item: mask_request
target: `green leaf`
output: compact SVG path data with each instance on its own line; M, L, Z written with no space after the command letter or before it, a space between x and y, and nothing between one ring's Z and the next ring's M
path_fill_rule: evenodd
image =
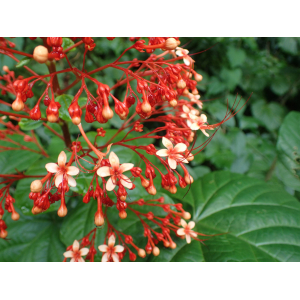
M230 46L227 51L227 56L229 60L231 67L234 68L238 66L242 66L246 58L246 52L242 49L237 48Z
M19 68L24 66L28 64L32 59L33 58L25 57L19 61L16 65L16 68Z
M300 130L299 132L300 124L300 112L290 112L285 118L281 127L279 131L279 137L277 143L278 158L277 167L277 174L280 179L284 182L284 184L300 192Z
M283 120L285 113L285 108L277 103L275 102L270 102L268 103L264 100L260 100L254 103L253 102L251 109L252 109L252 113L256 119L258 119L267 129L271 130L275 130L279 128Z
M61 108L59 110L59 117L64 120L67 121L71 122L71 118L69 114L68 109L74 97L75 96L65 94L58 96L55 100L61 104Z
M211 173L194 182L188 195L184 200L193 206L193 220L197 223L196 227L199 232L206 234L222 234L212 237L204 242L205 246L201 245L205 261L300 261L300 203L294 198L277 185L269 184L253 178L224 171Z
M60 221L57 216L52 217L44 215L28 217L21 214L19 221L5 220L8 226L8 236L6 240L0 239L0 262L14 262L16 261L21 262L46 261L62 261L65 248L59 238L59 229Z
M63 37L63 39L62 37L63 41L62 45L64 51L65 50L70 47L74 45L74 42L69 38ZM69 52L74 51L76 51L76 48L74 48L69 51Z
M285 52L293 55L297 54L298 50L296 38L290 37L278 37L279 41L278 46Z
M42 127L43 121L36 121L28 119L22 119L19 123L19 125L21 129L26 131L31 130L33 130L39 128L41 125Z

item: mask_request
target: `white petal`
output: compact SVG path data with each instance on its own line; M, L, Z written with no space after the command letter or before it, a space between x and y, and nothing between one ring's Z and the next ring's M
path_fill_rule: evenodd
M119 169L119 159L115 153L113 152L111 152L109 156L109 161L112 167L113 168L115 169Z
M197 235L194 231L190 231L189 234L190 236L196 238L197 236Z
M178 143L174 148L174 149L178 154L178 152L182 152L186 150L187 148L187 146L183 143Z
M58 187L60 183L61 183L63 178L63 174L60 174L56 176L55 179L55 186Z
M177 230L177 235L184 236L182 235L186 235L185 234L184 228L181 228Z
M76 240L75 240L72 247L73 251L76 252L79 250L79 242Z
M182 227L185 228L187 225L186 221L183 219L181 219L180 222Z
M202 133L206 136L209 137L209 134L203 129L201 129Z
M75 262L75 259L73 258L69 261L71 262Z
M106 189L107 191L111 191L115 188L116 184L114 184L111 177L110 177L107 182L106 185Z
M118 245L114 247L114 251L117 253L120 253L124 251L124 247L120 245Z
M115 236L113 235L112 234L108 240L108 245L109 247L113 247L115 243Z
M185 113L189 113L190 111L190 109L185 105L183 105L182 108Z
M79 174L79 169L77 167L73 166L69 166L67 169L67 172L65 172L69 175L75 176L75 175Z
M52 173L56 173L57 172L59 167L58 166L56 163L48 163L45 165L45 169L46 168L48 172Z
M89 249L87 248L81 248L83 249L79 249L81 250L79 251L81 256L84 256L88 254L89 253Z
M115 253L113 254L112 255L113 261L115 262L119 262L119 256Z
M77 186L76 185L76 181L72 176L68 175L67 176L68 184L73 187Z
M163 145L168 149L173 149L173 145L171 141L168 139L164 137L163 136L162 141Z
M102 262L107 262L108 260L108 255L106 252L102 257Z
M100 168L97 170L97 172L98 176L103 177L110 176L110 170L111 168L107 166L105 166Z
M85 261L81 256L78 260L78 262L85 262Z
M191 229L195 227L195 222L194 221L190 221L188 224L189 229Z
M64 167L67 159L66 153L63 151L62 150L58 157L58 165L62 167L63 165Z
M106 245L101 245L98 247L99 251L103 252L107 252L108 246Z
M122 174L121 176L121 180L120 180L122 185L125 187L128 187L126 188L131 189L133 185L133 184L130 179L126 176Z
M134 164L130 163L125 163L121 165L119 169L119 173L122 173L132 169L134 166Z
M200 117L203 123L207 122L207 116L205 114L201 114Z
M183 62L184 60L185 65L189 66L190 64L190 59L188 58L183 58Z
M191 237L188 233L186 236L186 240L189 245L191 242Z
M171 169L176 169L177 165L176 161L175 160L170 158L169 156L168 159L168 163Z
M162 150L158 150L156 153L156 155L163 157L169 156L168 155L168 149L160 149Z
M67 251L63 254L65 258L69 258L73 257L73 251Z
M182 50L180 49L175 52L177 56L183 56Z

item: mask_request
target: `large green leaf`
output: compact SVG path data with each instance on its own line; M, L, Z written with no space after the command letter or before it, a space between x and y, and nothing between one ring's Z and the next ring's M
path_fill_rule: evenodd
M28 217L21 214L20 220L18 221L6 220L8 227L8 232L9 234L6 240L0 239L0 261L5 262L9 262L20 261L24 262L43 261L62 261L65 248L59 238L59 225L60 221L57 216L53 215L52 216L46 215Z
M256 179L224 171L210 173L194 182L187 197L183 199L193 206L193 219L199 232L206 234L222 234L212 237L201 246L205 261L300 261L300 203L294 198L277 185L269 184Z
M300 191L300 130L300 112L290 112L285 118L283 123L279 131L279 137L277 143L278 156L279 158L277 164L277 174L279 178L283 181L285 185L294 189L295 190Z

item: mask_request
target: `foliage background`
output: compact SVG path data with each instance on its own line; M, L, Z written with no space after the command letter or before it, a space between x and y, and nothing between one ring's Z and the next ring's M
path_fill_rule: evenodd
M300 38L181 38L181 45L189 50L191 54L211 48L192 57L196 60L196 71L205 78L198 85L204 105L204 110L210 123L222 120L226 112L228 102L231 106L238 95L243 97L242 103L253 93L245 108L221 127L204 151L197 155L189 167L189 171L196 181L189 192L181 189L175 196L158 189L158 195L164 195L168 201L183 201L186 209L192 212L199 231L208 234L222 234L211 238L203 244L194 241L188 246L183 240L175 239L178 246L175 250L161 249L161 255L155 258L150 255L148 261L300 261L300 117L299 87L300 81ZM54 211L33 217L30 211L33 202L28 197L30 180L24 179L11 190L22 218L17 223L6 218L9 228L9 240L0 240L0 261L61 261L66 247L92 229L95 203L83 205L80 197L71 195L68 203L69 215L61 220ZM22 122L21 128L25 130L35 129L50 156L48 160L33 153L0 153L0 173L13 173L16 168L29 174L44 174L44 163L56 160L58 154L65 146L61 141L38 123ZM131 42L124 38L116 38L113 42L99 37L94 51L88 55L86 69L90 70L115 60ZM115 211L110 216L124 232L132 235L141 247L145 245L141 227L129 213L127 220L117 220ZM79 135L77 129L70 121L66 109L71 97L62 95L58 100L62 105L61 117L67 121L74 139ZM120 71L108 69L105 73L98 73L95 78L111 86L120 76ZM116 117L107 124L86 125L85 130L94 130L99 127L110 128L105 139L112 135L122 122ZM17 45L17 49L31 53L40 40L31 41L27 38L12 39ZM18 74L28 75L21 66L17 67L11 59L0 54L0 66L6 65ZM45 66L23 60L37 73L44 74L48 71ZM78 187L72 192L83 192L88 179L81 175L78 180ZM82 60L75 50L70 56L71 62L79 68ZM125 55L124 60L148 56L132 50ZM106 228L99 230L98 244L102 243ZM72 76L59 78L65 86L72 81ZM142 190L137 190L130 197L141 195L147 197ZM121 160L136 159L123 152ZM115 95L121 98L125 91L117 88ZM201 144L206 139L199 135L196 146ZM63 62L58 62L58 69L64 68ZM35 87L35 95L40 95L39 87ZM4 96L3 100L12 101L11 96ZM77 89L72 89L67 94L74 95ZM72 41L65 39L65 48ZM7 110L6 106L0 105L1 110ZM54 123L53 128L60 130Z

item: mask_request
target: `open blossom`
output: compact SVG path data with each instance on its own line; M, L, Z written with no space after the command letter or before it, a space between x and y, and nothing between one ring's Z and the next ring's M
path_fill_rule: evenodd
M76 180L71 176L75 176L79 173L79 169L77 167L73 166L66 166L67 157L65 152L63 151L62 150L58 157L58 164L54 163L47 163L45 166L48 172L52 173L56 173L55 178L55 185L57 188L62 181L63 177L67 180L69 185L73 187L77 186L76 185Z
M129 189L133 188L133 184L129 178L123 174L122 173L131 169L135 166L131 163L125 163L121 165L120 165L118 156L113 152L111 152L109 156L109 161L111 165L111 167L105 166L98 169L97 172L98 176L103 177L111 176L110 177L106 184L106 190L111 191L115 188L117 184L117 180L119 180L121 184Z
M119 262L119 257L117 253L120 253L124 251L124 247L120 245L113 246L115 245L115 236L113 235L112 234L108 240L108 245L106 245L104 244L99 246L98 248L101 252L105 252L105 253L102 258L102 262L107 262L111 259L113 259L114 262Z
M72 247L72 250L68 251L65 252L64 255L65 258L71 258L70 262L85 262L82 256L86 256L88 254L89 250L90 249L86 248L79 249L79 242L76 240L75 240Z
M187 224L185 220L181 219L181 225L183 228L178 229L177 232L178 235L183 236L185 235L187 243L191 243L191 237L197 238L197 234L193 231L191 229L195 227L195 222L191 221Z
M188 162L183 155L179 154L180 153L184 152L187 148L187 146L183 143L179 143L175 145L175 147L174 148L172 142L168 139L164 137L163 136L162 141L163 145L168 149L162 149L156 152L156 155L163 157L168 157L168 163L171 169L176 169L177 165L177 161L178 162L188 163Z
M199 108L201 109L203 108L203 104L202 101L198 100L200 99L200 95L195 95L191 93L190 93L188 94L187 95L187 96L191 101L196 103Z
M182 106L183 112L180 116L183 118L192 118L200 113L199 112L199 111L195 109L190 109L185 105Z
M185 64L186 65L188 66L193 62L195 61L188 56L189 51L185 49L178 47L177 47L175 52L177 56L183 56L183 60Z
M209 136L209 134L204 130L203 126L207 127L206 122L207 124L207 118L205 114L201 114L198 118L198 116L193 116L192 115L191 120L187 120L187 125L188 125L190 129L194 130L198 130L200 129L203 133L204 135Z

